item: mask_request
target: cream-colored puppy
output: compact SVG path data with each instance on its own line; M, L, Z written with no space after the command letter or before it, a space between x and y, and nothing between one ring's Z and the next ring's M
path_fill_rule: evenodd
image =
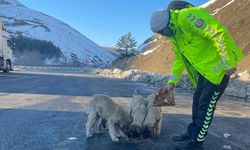
M153 103L155 99L156 94L152 93L154 94L150 94L146 99L148 104L147 107L147 115L143 124L144 132L143 132L145 137L157 137L161 134L162 116L162 112L161 107L155 107L153 104Z
M147 111L147 103L144 98L143 96L139 95L138 94L136 90L135 89L133 96L130 107L130 116L131 116L133 121L131 125L132 136L140 136L142 133L144 119L145 119Z
M120 106L112 101L112 99L108 96L100 94L98 94L93 96L90 102L90 104L88 112L88 117L86 125L86 136L88 137L92 137L94 133L94 127L96 122L100 117L105 120L107 121L107 125L111 139L115 142L118 142L120 137L125 138L127 138L127 136L124 132L128 133L129 132L130 124L130 118L127 112Z

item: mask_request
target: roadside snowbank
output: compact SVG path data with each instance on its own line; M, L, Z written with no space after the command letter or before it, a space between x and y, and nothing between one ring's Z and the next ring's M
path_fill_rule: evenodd
M139 71L140 70L133 70L123 71L119 69L106 69L104 70L97 70L99 71L95 73L99 75L99 76L113 78L123 79L136 81L148 83L152 84L158 87L163 87L167 82L169 78L169 76L167 76L155 73ZM231 77L229 84L224 94L228 96L232 96L242 98L250 98L250 73L247 71L243 72ZM195 88L192 85L187 75L183 75L177 88L183 90L194 91Z
M168 81L169 77L161 74L149 72L146 72L138 70L131 70L123 71L119 69L101 69L85 67L46 67L24 66L15 66L14 69L15 71L24 72L41 72L62 73L67 73L86 74L97 75L102 77L113 78L129 80L137 81L151 84L157 87L158 88L164 87ZM242 98L246 98L250 99L250 72L246 71L231 77L229 84L224 94L228 96L230 96ZM177 87L177 89L193 92L195 88L192 85L187 75L183 75Z
M144 72L137 70L131 70L123 71L119 69L105 69L100 72L100 69L96 74L103 77L115 78L122 79L137 81L144 82L152 84L155 84L163 82L167 82L168 78L169 77L160 74L148 72Z

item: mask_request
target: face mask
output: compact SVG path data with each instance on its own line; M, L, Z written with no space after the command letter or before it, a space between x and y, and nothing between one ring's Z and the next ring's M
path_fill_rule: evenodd
M158 32L156 33L163 35L164 36L168 36L169 37L173 35L173 32L168 26L166 27L165 28Z

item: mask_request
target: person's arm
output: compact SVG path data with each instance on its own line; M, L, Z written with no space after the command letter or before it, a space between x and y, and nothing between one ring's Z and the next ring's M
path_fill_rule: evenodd
M173 45L174 49L174 60L172 68L171 75L168 81L168 84L171 84L175 86L177 85L180 79L185 68L183 60L181 54L177 51L176 51L174 46Z
M191 32L196 35L200 36L209 40L211 40L211 42L217 50L218 54L219 55L221 59L221 63L225 72L227 73L230 72L235 69L236 65L237 62L233 60L229 56L228 51L226 45L226 38L227 34L229 34L226 28L222 25L212 16L209 13L206 9L200 8L199 9L191 10L185 10L180 12L179 15L179 21L183 27L188 29Z
M174 61L172 67L171 75L166 86L162 89L157 93L160 94L159 92L161 92L161 94L163 94L169 91L172 91L179 82L180 79L185 68L185 67L181 54L177 51L175 46L173 44L174 54Z

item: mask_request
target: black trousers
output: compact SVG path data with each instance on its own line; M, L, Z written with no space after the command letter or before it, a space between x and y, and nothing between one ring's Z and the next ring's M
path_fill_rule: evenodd
M226 75L224 77L220 85L215 85L210 82L206 78L199 74L199 78L197 87L193 97L192 116L192 122L188 127L187 133L191 135L191 138L199 142L203 142L208 131L208 129L212 121L215 109L216 109L216 105L218 101L224 92L228 84L230 77Z

